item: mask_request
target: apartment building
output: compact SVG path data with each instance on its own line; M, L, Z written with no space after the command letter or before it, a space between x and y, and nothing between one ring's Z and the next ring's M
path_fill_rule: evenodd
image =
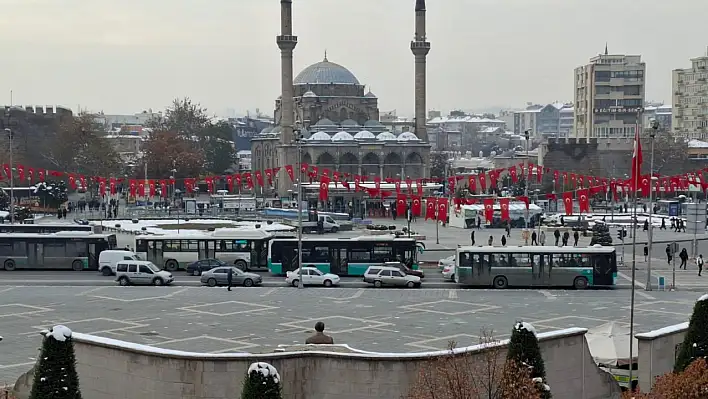
M673 133L692 139L705 140L708 136L708 85L707 81L708 75L708 55L691 59L692 64L691 68L673 70L673 100L672 121Z
M624 138L633 137L638 124L642 124L641 115L645 97L645 84L646 66L639 55L614 55L608 54L606 49L604 54L591 58L588 64L576 68L574 76L574 138Z
M558 102L545 105L530 105L526 110L514 111L514 134L523 135L526 130L530 130L532 138L543 140L551 138L565 138L569 137L573 124L573 105Z

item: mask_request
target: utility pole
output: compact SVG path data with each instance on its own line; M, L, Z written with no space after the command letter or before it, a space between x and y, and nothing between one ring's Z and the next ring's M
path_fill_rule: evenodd
M653 196L654 185L653 180L654 152L654 148L656 133L659 127L658 121L654 120L651 127L650 132L651 143L650 168L649 185L650 183L649 196L649 204L650 206L648 220L648 251L649 255L647 261L647 276L645 288L646 291L652 291L652 280L651 273L652 259L653 235L652 215L654 211ZM658 189L657 191L657 197L658 195Z

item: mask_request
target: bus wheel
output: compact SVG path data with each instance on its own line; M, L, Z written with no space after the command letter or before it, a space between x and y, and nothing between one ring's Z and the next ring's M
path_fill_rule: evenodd
M245 271L247 270L247 266L246 262L242 260L239 260L234 263L235 267L239 268L240 270Z
M12 260L6 260L4 263L4 269L7 271L14 271L16 267L16 265L14 261Z
M165 267L167 271L173 272L177 270L179 265L178 264L175 260L170 260L166 262Z
M83 262L82 262L78 260L74 260L72 263L72 269L75 271L79 271L83 270Z
M499 276L494 279L493 284L494 284L494 288L500 289L504 289L508 287L508 282L507 278L502 276Z
M589 284L587 278L583 277L577 277L574 281L573 285L575 289L579 290L583 290L587 288Z

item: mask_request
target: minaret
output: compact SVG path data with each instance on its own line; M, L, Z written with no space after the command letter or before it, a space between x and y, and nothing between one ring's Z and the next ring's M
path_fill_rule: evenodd
M426 99L426 57L430 50L430 44L427 40L426 33L426 11L425 0L416 0L415 13L415 35L414 39L411 43L411 50L415 58L415 134L423 141L428 142L428 137L426 127L427 116Z
M294 122L294 109L293 68L293 51L297 44L297 37L292 34L292 0L280 0L281 8L281 35L276 37L277 44L281 51L281 117L280 121L281 133L281 144L291 144L294 140L293 128Z

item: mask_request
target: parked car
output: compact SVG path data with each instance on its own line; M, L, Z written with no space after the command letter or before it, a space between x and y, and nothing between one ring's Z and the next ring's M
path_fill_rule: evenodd
M188 265L186 269L186 273L190 275L196 276L200 276L204 272L213 269L217 267L228 267L229 265L222 261L217 259L210 258L196 261Z
M406 274L416 276L422 279L426 278L425 277L424 272L421 270L414 270L409 267L405 264L400 262L388 262L384 265L389 266L395 267L397 268Z
M439 260L438 262L438 266L440 270L444 269L445 266L448 265L454 266L455 262L455 255L453 255Z
M364 274L363 282L372 284L376 287L379 288L383 286L393 286L413 288L422 286L420 277L406 274L396 267L384 266L370 266Z
M445 280L450 280L454 281L455 277L455 266L453 265L447 265L443 267L442 275Z
M313 267L303 267L302 274L302 280L304 285L321 285L326 287L330 287L334 285L339 285L340 281L340 277L338 275L329 273L324 273ZM299 269L287 272L286 277L286 283L295 287L299 286L300 280Z
M262 283L262 278L259 274L245 272L238 268L231 266L227 266L225 267L219 267L203 272L200 279L201 283L210 286L210 287L223 286L228 284L228 273L229 269L233 270L232 282L232 286L242 285L248 287L259 285Z
M122 260L117 262L116 267L116 280L121 286L134 285L153 285L158 286L171 284L174 280L171 273L161 269L151 262L147 261L133 260Z

